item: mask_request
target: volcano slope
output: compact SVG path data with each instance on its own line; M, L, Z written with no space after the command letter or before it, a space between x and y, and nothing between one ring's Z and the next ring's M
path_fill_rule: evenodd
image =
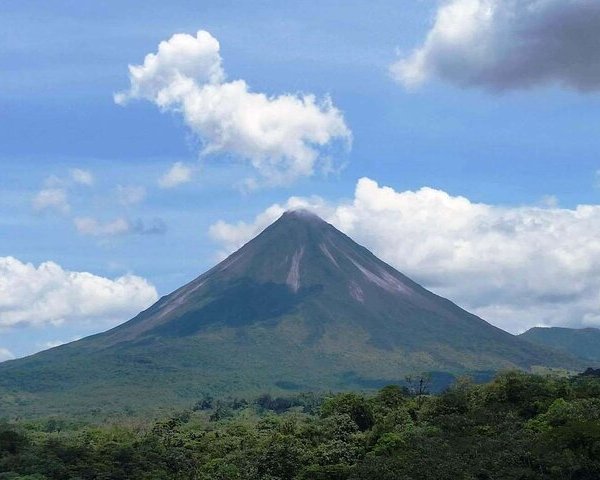
M203 275L163 298L131 320L108 331L24 358L0 364L0 412L32 416L60 413L78 414L157 411L190 406L204 394L245 396L267 391L278 394L295 390L320 391L378 387L382 384L401 381L407 373L434 372L434 378L446 379L451 375L537 366L578 368L582 365L567 354L521 340L421 287L312 213L300 210L287 212L255 238Z

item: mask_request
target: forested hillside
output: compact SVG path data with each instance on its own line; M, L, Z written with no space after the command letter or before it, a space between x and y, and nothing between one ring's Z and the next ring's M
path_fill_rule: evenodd
M275 399L267 395L254 400L201 398L191 409L157 423L122 422L111 426L88 425L55 418L30 422L2 422L0 429L0 479L129 479L279 480L540 479L599 479L600 472L600 371L589 370L586 374L571 378L551 378L516 372L504 373L486 385L475 385L465 378L440 395L428 395L424 384L417 379L404 388L389 386L370 396L354 393L344 393L322 397L309 394Z

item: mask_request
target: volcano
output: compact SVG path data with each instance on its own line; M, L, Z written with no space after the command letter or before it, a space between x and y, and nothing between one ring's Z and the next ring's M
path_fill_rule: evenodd
M0 363L0 410L14 414L39 415L51 413L134 412L189 406L202 395L248 395L264 392L279 393L302 390L315 391L372 388L401 381L405 375L432 372L441 378L461 374L488 372L509 368L528 369L535 366L578 367L578 362L566 354L519 339L423 288L311 212L298 210L286 212L258 236L210 270L162 299L134 318L106 332L21 359Z

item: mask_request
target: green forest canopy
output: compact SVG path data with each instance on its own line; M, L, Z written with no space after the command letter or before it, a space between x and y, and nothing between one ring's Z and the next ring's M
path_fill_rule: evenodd
M487 384L477 385L464 378L440 395L428 395L423 391L390 385L369 396L358 393L344 393L326 396L306 394L283 398L264 395L252 401L229 399L225 401L203 398L191 409L159 422L124 421L107 427L56 419L0 423L0 479L73 479L323 480L496 479L599 479L600 473L600 371L590 371L585 375L569 378L555 378L516 372L503 373Z

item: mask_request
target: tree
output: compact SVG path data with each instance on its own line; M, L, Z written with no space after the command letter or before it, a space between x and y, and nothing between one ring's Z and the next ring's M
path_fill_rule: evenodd
M409 392L416 397L418 409L421 407L425 396L429 394L429 389L431 381L431 375L427 373L424 373L417 376L410 375L404 378L407 384Z
M343 393L329 398L325 400L321 408L321 413L322 417L327 417L336 414L347 414L358 427L360 431L365 431L371 428L374 424L374 419L372 409L370 404L363 396L353 393Z

